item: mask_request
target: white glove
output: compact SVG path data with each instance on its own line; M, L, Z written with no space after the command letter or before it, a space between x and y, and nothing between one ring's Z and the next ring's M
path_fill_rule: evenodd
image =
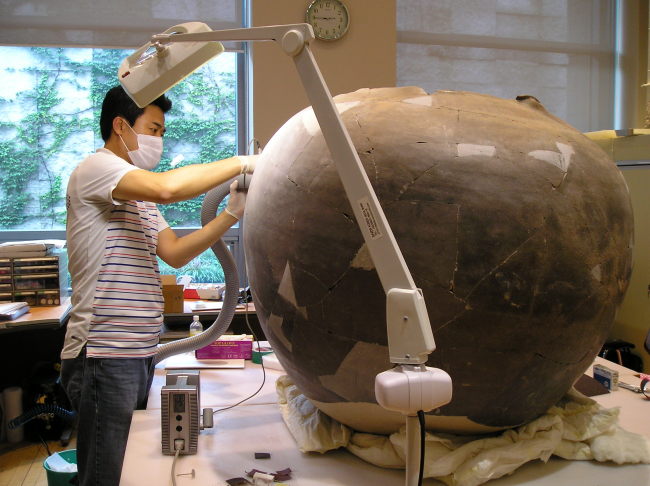
M256 165L256 161L259 155L239 155L237 156L241 163L241 170L240 174L253 174Z
M230 187L230 191L229 200L225 211L232 216L239 220L243 217L245 207L246 197L246 191L237 191L238 185L238 181L236 180L231 183Z

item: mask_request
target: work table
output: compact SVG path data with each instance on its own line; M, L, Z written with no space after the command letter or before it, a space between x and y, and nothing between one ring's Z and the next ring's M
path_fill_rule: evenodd
M192 481L188 476L176 477L179 486L192 484L222 486L227 479L245 476L245 471L255 468L265 471L275 471L290 467L293 471L293 479L286 482L289 486L324 486L345 485L394 486L404 483L404 471L380 468L365 462L343 449L323 454L301 453L283 421L275 392L275 382L282 372L267 369L266 381L258 395L232 409L215 414L214 428L200 431L197 455L180 456L176 465L176 473L186 473L194 469L196 476ZM488 482L489 486L508 486L525 484L531 486L552 486L576 484L609 484L650 485L650 465L631 465L621 466L590 461L569 461L553 458L547 463L533 461L520 468L512 475ZM128 441L121 486L141 485L144 481L151 484L165 484L169 482L173 457L161 454L160 405L160 388L164 382L164 370L159 367L151 390L148 409L135 412ZM201 406L219 408L229 406L247 397L258 389L262 381L262 372L260 366L247 361L244 369L201 370ZM625 429L650 437L650 423L647 419L650 403L643 396L624 389L593 398L604 407L621 407L619 425ZM631 384L638 384L639 380L632 371L597 357L595 360L619 371L621 380ZM254 460L254 452L271 452L271 459ZM439 481L426 479L424 485L443 485Z

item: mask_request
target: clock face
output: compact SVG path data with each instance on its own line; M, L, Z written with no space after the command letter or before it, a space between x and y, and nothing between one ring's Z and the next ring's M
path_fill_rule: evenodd
M314 0L308 7L306 15L306 20L312 27L317 38L324 40L335 40L341 38L347 31L349 23L349 15L346 6L339 0Z

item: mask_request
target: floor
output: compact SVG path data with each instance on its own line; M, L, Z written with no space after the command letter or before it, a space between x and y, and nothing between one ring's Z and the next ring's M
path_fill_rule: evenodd
M4 443L0 444L0 485L7 486L48 486L46 472L43 466L43 462L48 456L45 446L40 443L24 442L14 444ZM59 441L47 441L48 447L52 453L63 450L75 448L76 442L74 436L70 441L67 446L62 446Z

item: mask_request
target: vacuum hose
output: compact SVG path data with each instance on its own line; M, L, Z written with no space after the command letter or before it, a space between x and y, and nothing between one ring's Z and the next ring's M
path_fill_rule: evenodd
M170 356L187 352L209 345L224 333L230 325L238 302L239 292L239 282L237 270L234 258L222 239L210 247L221 264L224 272L225 288L222 308L217 318L209 328L198 335L168 343L160 346L154 358L155 364ZM220 203L229 193L229 187L232 180L214 188L207 193L202 204L201 221L203 227L216 217L217 210Z
M17 417L14 418L7 423L7 429L14 429L23 425L42 414L54 414L67 421L73 421L77 414L73 411L69 411L59 406L51 404L42 404L37 406Z

